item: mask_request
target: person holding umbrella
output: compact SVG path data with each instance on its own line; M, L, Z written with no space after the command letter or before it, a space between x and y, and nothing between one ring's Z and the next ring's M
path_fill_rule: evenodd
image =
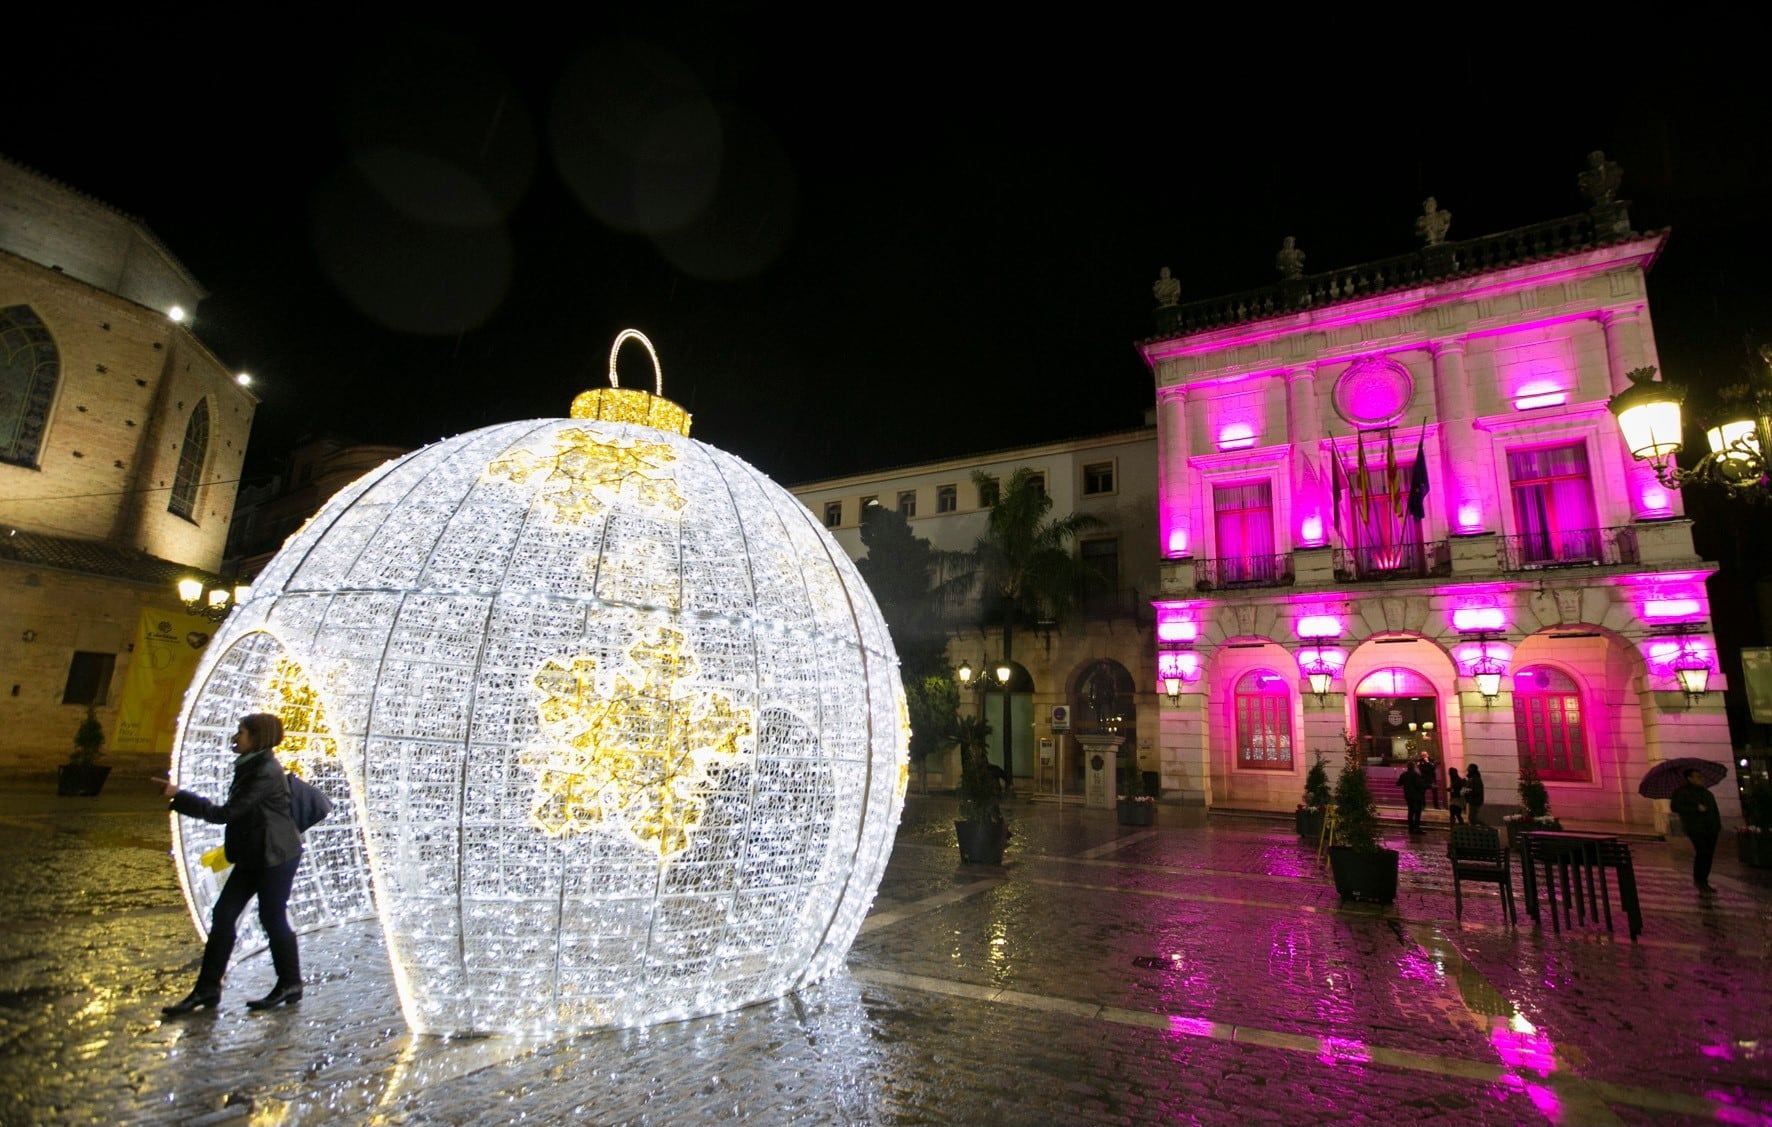
M1688 769L1684 774L1685 782L1672 793L1670 803L1672 811L1679 815L1684 829L1694 848L1693 877L1696 887L1704 894L1712 894L1716 891L1708 882L1716 844L1721 830L1721 819L1716 802L1697 769Z
M1684 830L1694 847L1693 880L1699 891L1708 895L1716 891L1708 882L1716 844L1721 828L1721 819L1717 801L1709 789L1727 776L1728 766L1714 761L1693 758L1679 758L1658 763L1646 773L1638 789L1643 796L1651 798L1669 798L1672 812L1679 816Z

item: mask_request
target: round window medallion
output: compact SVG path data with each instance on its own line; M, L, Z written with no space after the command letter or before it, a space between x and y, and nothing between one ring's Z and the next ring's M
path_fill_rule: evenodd
M1395 361L1377 356L1356 361L1340 376L1335 385L1333 399L1337 411L1344 420L1357 427L1364 428L1386 425L1398 419L1409 409L1415 383L1407 369Z

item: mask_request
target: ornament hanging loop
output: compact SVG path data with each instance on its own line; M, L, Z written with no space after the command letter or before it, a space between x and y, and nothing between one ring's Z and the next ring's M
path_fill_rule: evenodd
M662 370L657 353L651 341L639 330L628 328L620 332L616 337L612 346L609 358L609 380L612 388L620 388L617 367L617 359L623 344L630 340L636 340L643 346L651 360L655 376L655 395L662 397Z

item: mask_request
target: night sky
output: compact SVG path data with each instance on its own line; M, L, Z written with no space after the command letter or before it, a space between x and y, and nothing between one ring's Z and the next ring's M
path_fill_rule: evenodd
M696 433L787 482L1139 425L1153 386L1133 343L1151 333L1151 281L1167 264L1191 300L1268 283L1282 236L1296 235L1309 273L1409 251L1424 195L1453 213L1452 240L1579 212L1575 178L1594 147L1623 164L1634 227L1675 231L1650 285L1661 356L1671 375L1707 386L1739 379L1753 342L1772 338L1770 112L1745 34L1685 45L1660 30L1601 44L1588 26L1476 37L1406 23L1338 38L1297 27L1236 36L1150 22L1096 32L1056 26L1038 41L1009 25L960 32L892 9L856 9L814 25L720 8L671 8L664 16L576 17L574 26L381 28L320 18L243 35L182 15L146 29L82 24L8 57L15 100L0 151L146 221L209 290L195 330L227 365L252 372L261 397L247 475L271 473L297 437L316 431L413 446L505 419L562 415L575 392L602 383L609 342L622 327L641 327L660 347L667 394L696 413ZM624 384L650 381L636 351L624 355Z

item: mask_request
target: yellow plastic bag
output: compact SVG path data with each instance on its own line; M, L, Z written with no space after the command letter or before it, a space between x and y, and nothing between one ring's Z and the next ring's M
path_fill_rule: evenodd
M200 863L213 872L220 873L231 867L231 863L226 857L225 846L219 846L202 854L200 858Z

